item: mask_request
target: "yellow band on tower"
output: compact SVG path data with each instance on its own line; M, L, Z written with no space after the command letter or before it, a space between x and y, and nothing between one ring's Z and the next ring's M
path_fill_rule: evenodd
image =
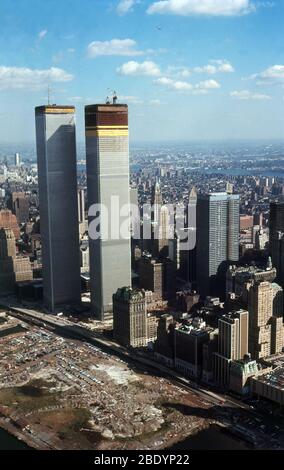
M128 129L128 125L100 125L96 126L86 126L86 129L118 129Z
M99 129L89 130L87 127L86 132L86 136L91 137L117 137L128 136L128 129L110 129L112 128L104 129Z
M45 114L74 114L75 112L74 108L66 108L50 107L46 107L44 111Z

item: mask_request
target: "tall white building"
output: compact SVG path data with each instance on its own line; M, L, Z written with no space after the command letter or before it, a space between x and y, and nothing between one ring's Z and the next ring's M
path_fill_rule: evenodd
M85 109L87 172L87 184L89 211L89 238L90 260L90 279L92 312L97 318L102 320L112 315L112 297L119 287L131 286L131 259L130 236L130 220L122 235L120 228L119 212L122 207L126 210L125 216L129 218L130 195L129 186L129 150L128 127L128 105L108 104L88 105ZM92 210L93 204L98 204L106 209L108 213L104 225L105 230L96 239L93 232L97 213ZM113 228L115 233L110 233Z
M21 158L19 153L15 153L15 166L19 167L21 163Z
M71 106L63 106L49 105L37 107L35 111L38 170L41 234L42 246L44 302L52 312L62 306L80 303L80 263L78 223L77 186L75 122L75 108Z
M78 204L78 213L79 223L84 223L85 221L85 197L84 188L79 188L77 192Z

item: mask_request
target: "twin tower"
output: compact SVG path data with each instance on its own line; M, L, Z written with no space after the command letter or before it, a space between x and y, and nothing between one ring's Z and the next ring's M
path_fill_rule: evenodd
M69 106L46 105L35 108L41 233L42 245L44 303L52 311L56 311L64 306L79 304L81 300L77 190L75 107ZM89 213L89 228L92 223L92 216L96 216L98 204L108 209L108 218L112 219L111 202L113 197L117 198L120 207L130 207L129 178L128 106L120 104L100 104L85 106L86 155L87 169L87 186ZM99 236L91 237L89 232L91 303L92 314L102 321L112 313L112 296L120 286L131 286L131 263L130 230L124 231L123 237L119 235L114 238Z

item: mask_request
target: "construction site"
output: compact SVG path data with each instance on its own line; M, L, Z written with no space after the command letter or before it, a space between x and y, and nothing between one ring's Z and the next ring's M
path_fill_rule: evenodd
M41 449L157 449L168 447L179 441L208 427L215 422L214 414L210 414L211 405L192 393L162 377L132 365L88 343L63 337L40 327L28 325L24 322L14 318L3 312L0 317L0 426L26 443L31 447ZM185 409L199 410L199 413L184 413Z

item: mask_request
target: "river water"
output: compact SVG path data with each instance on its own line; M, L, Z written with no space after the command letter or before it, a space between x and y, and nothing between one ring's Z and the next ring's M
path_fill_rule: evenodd
M28 450L30 449L26 444L4 430L0 428L0 450Z
M176 444L167 450L245 450L249 448L242 442L236 439L220 429L218 426L211 426L210 428L206 429L191 437L186 438L185 440ZM0 429L0 450L29 450L29 447L4 430Z
M216 425L213 425L208 428L199 432L195 435L187 438L171 447L171 450L244 450L251 449L242 441L236 439L225 431Z

